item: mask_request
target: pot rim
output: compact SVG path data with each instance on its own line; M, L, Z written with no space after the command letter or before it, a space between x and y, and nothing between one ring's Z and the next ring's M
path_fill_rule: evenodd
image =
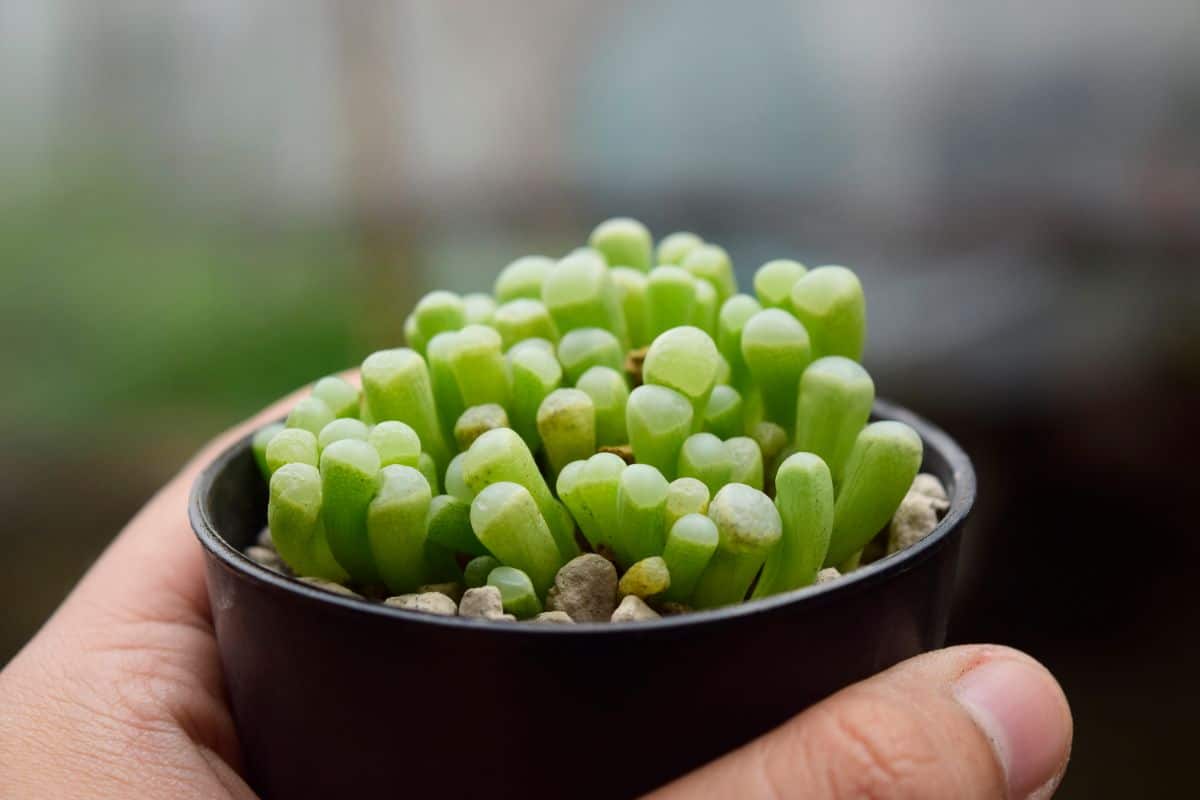
M218 473L250 447L253 431L221 452L198 476L189 495L188 512L191 525L202 546L224 566L246 578L312 602L323 603L349 612L371 614L409 624L422 624L511 636L569 636L592 635L618 636L717 624L799 603L817 605L851 593L866 591L890 577L907 571L931 556L949 534L968 516L975 501L976 475L969 457L948 434L918 415L898 405L877 398L873 407L873 418L905 422L917 432L926 448L936 450L950 467L954 486L949 508L935 529L915 544L862 567L834 581L812 585L768 597L713 609L702 610L629 624L590 622L555 624L507 623L481 619L445 616L403 609L324 590L265 568L225 541L217 530L211 516L207 496Z

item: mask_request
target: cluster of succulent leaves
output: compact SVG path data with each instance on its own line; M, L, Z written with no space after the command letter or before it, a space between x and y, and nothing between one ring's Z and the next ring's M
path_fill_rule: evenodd
M598 225L587 244L559 259L528 255L503 268L490 295L433 291L421 300L403 324L407 347L375 352L361 364L361 391L338 377L323 378L292 410L285 423L260 430L253 448L270 485L269 524L277 550L294 573L404 593L435 581L499 585L507 608L522 617L538 612L560 566L587 549L610 556L624 575L622 589L706 609L811 585L822 566L851 563L895 512L922 462L922 442L912 429L895 421L868 423L875 386L860 362L866 326L863 290L853 271L835 265L809 269L793 260L773 260L756 270L752 294L740 293L727 251L688 232L669 235L654 246L648 229L624 217Z

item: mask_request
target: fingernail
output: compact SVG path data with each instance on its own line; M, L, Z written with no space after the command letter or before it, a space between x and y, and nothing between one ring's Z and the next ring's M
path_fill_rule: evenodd
M999 658L974 668L959 679L953 690L955 698L967 711L988 738L1005 773L1011 798L1038 798L1048 796L1060 778L1068 759L1071 737L1071 724L1060 690L1048 673L1034 664L1010 658Z

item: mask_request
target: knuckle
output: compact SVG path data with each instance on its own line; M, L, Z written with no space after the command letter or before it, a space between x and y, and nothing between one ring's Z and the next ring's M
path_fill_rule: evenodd
M896 800L921 797L917 784L921 771L934 760L920 743L922 737L909 735L915 732L898 730L893 721L869 718L851 713L833 713L829 718L828 732L838 757L830 760L827 775L836 789L835 797L891 798Z
M925 800L951 789L937 779L939 756L935 742L922 725L920 718L897 707L894 701L865 694L847 696L839 703L816 708L804 737L794 737L801 753L777 754L792 761L804 760L813 784L821 788L820 796L864 800ZM783 771L796 769L778 762L767 770L778 797L790 796L783 789Z

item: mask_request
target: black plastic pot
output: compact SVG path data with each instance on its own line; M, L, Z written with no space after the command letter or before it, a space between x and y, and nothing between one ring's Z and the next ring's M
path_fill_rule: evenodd
M755 737L840 688L944 642L961 532L975 496L975 479L970 460L946 434L901 408L878 401L874 416L907 422L925 441L925 469L943 479L952 504L937 530L911 548L864 567L841 580L742 605L637 624L542 625L486 622L424 615L332 594L270 572L239 553L266 523L266 489L245 439L220 455L199 477L190 499L190 519L207 556L207 581L224 674L251 785L267 798L411 796L422 797L625 797L649 790Z

